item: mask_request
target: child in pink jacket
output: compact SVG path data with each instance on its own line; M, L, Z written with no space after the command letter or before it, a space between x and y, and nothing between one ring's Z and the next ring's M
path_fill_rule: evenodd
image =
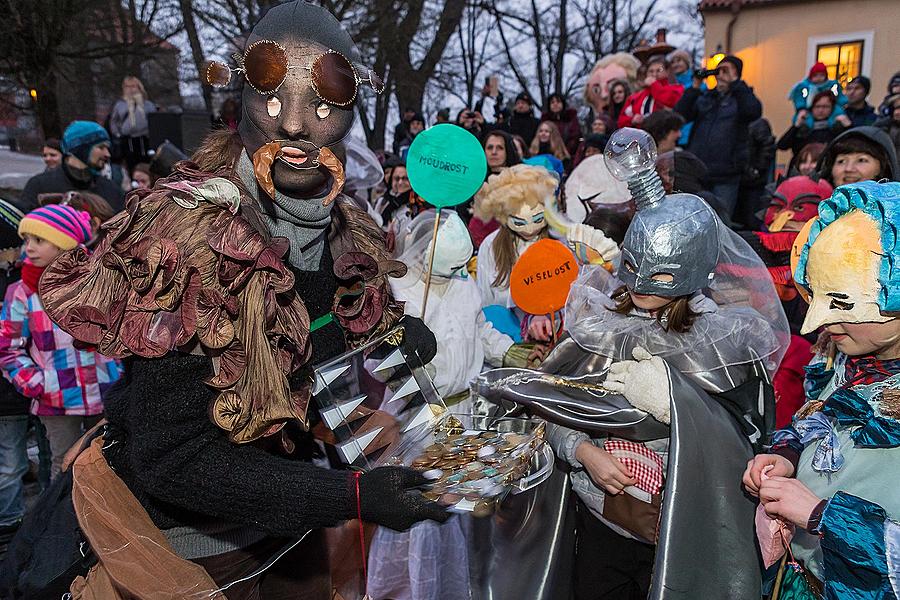
M91 225L88 213L77 211L69 206L52 204L31 211L20 221L19 234L25 241L26 259L22 269L22 280L9 286L0 315L0 364L4 376L26 397L31 399L30 413L38 416L47 431L52 457L52 476L59 472L63 455L82 433L100 419L103 411L103 395L121 375L120 362L91 351L75 349L72 338L53 323L44 311L38 292L38 283L43 270L62 252L84 244L91 238Z

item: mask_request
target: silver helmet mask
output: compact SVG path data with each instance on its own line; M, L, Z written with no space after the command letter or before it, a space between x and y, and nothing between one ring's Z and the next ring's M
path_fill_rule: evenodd
M719 242L717 221L713 210L699 197L689 194L667 195L661 202L637 212L626 233L621 251L622 255L618 276L630 291L640 294L673 297L689 295L709 285L718 262Z
M654 141L647 132L631 128L623 128L616 131L610 139L604 153L609 170L618 179L627 183L637 210L624 238L619 278L633 293L669 297L687 296L707 287L711 281L718 262L720 243L717 217L707 203L696 195L682 193L666 195L656 169L657 153Z

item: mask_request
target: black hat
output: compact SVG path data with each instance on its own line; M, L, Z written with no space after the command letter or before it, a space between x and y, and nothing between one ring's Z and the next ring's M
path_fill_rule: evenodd
M851 80L848 85L850 84L857 83L861 85L864 89L867 96L870 92L871 88L871 80L867 77L862 75L858 75Z
M743 63L741 59L733 55L729 55L724 57L720 63L729 63L733 65L737 73L738 78L740 79L742 75Z
M523 91L518 94L515 99L517 101L521 100L524 101L528 102L529 104L533 104L533 103L532 99L528 93Z

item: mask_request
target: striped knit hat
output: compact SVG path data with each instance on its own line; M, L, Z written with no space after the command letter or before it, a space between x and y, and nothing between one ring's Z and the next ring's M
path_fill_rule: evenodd
M21 246L21 242L17 233L19 225L24 215L19 209L10 203L4 200L0 200L0 251L12 248L17 248Z
M78 211L67 205L49 204L27 213L21 221L18 228L19 235L31 234L44 239L50 242L63 250L70 250L86 243L92 237L90 215L86 212Z

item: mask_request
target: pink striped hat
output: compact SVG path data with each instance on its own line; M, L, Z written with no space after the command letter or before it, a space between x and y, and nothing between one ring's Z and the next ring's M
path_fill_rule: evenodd
M86 243L92 235L90 214L83 211L78 211L67 205L55 204L50 204L31 211L20 221L18 232L21 238L26 234L31 234L44 239L64 250L70 250Z

